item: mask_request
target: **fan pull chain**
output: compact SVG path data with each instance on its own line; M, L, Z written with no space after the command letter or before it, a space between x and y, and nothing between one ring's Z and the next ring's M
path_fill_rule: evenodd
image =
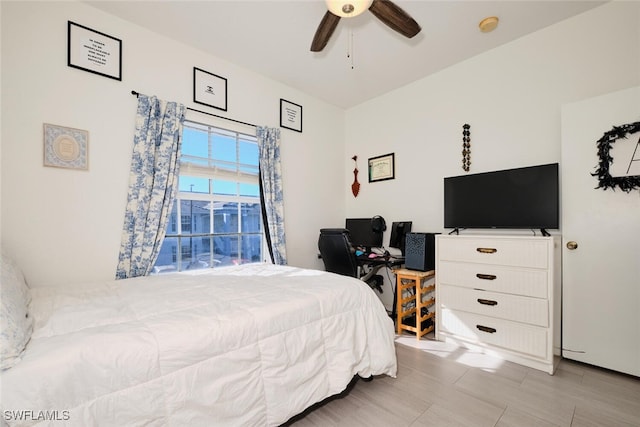
M354 67L353 50L353 30L349 30L348 40L347 53L347 57L350 62L350 67L353 71Z

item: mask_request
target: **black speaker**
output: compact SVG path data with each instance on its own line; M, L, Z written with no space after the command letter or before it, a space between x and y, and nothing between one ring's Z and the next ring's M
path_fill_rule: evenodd
M411 232L406 234L405 249L405 268L413 270L426 271L435 270L435 237L437 233L415 233Z

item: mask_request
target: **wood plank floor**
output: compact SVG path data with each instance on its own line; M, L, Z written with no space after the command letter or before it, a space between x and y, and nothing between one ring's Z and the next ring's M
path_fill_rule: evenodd
M295 427L316 426L328 427L335 426L399 427L404 426L458 426L535 427L558 426L586 427L599 426L640 426L640 379L564 359L553 377L545 373L447 344L425 339L418 341L414 337L404 336L397 339L398 378L380 376L369 382L358 380L342 396L326 401L287 424Z

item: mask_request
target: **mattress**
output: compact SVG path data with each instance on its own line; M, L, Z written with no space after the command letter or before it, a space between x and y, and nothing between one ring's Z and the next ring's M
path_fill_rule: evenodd
M32 289L30 312L34 322L34 330L21 362L0 374L3 422L12 426L34 425L203 426L278 426L318 401L343 391L354 376L397 375L393 323L377 296L366 284L356 279L319 271L267 264L248 264L238 266L57 288L44 287Z

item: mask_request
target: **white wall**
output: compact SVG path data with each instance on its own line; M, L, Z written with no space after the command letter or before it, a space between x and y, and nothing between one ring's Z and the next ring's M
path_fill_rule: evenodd
M252 123L277 127L279 123L279 98L285 98L304 107L304 133L282 129L281 151L283 162L287 248L290 265L318 268L323 264L317 259L318 228L345 218L344 199L334 197L342 182L341 175L325 173L328 169L343 164L344 111L286 86L107 14L83 3L71 2L2 2L2 134L2 202L1 219L2 245L22 266L29 281L36 285L112 279L115 274L127 191L136 102L131 90L203 109L192 101L192 69L196 66L228 78L228 112L210 109L214 113ZM123 43L123 79L118 81L67 67L67 20L73 21L120 39ZM89 130L90 163L88 172L43 167L43 122ZM219 121L220 126L229 126L227 121ZM332 200L330 210L325 200Z
M389 224L395 220L414 220L414 231L442 231L442 177L461 174L462 124L471 124L472 172L560 161L560 108L562 104L640 84L640 4L636 2L613 2L525 37L351 109L347 113L296 90L82 4L73 2L2 2L1 161L1 244L23 264L29 281L38 284L110 279L114 276L125 202L135 107L131 89L195 107L191 99L191 71L194 65L229 78L229 108L226 116L249 122L277 126L280 97L304 106L304 134L282 130L282 153L284 158L287 234L290 265L320 268L316 247L318 228L343 225L345 216L383 215ZM123 82L66 67L66 43L68 19L123 39ZM90 134L90 171L82 172L42 167L42 126L45 122L89 130ZM390 152L396 153L396 180L368 184L365 159ZM361 191L356 199L350 193L354 153L359 156ZM344 175L325 173L343 166ZM393 296L385 290L384 301Z
M413 220L413 231L443 232L443 177L466 174L461 168L462 126L467 122L471 127L471 173L554 162L560 162L560 111L563 104L637 85L640 81L640 2L612 2L475 57L347 111L346 154L359 156L361 170L366 174L366 158L396 152L396 179L370 184L364 178L358 198L353 198L347 186L352 181L351 162L346 166L344 191L348 216L382 215L388 221ZM387 282L383 297L389 309L392 296ZM388 230L383 238L388 242Z

